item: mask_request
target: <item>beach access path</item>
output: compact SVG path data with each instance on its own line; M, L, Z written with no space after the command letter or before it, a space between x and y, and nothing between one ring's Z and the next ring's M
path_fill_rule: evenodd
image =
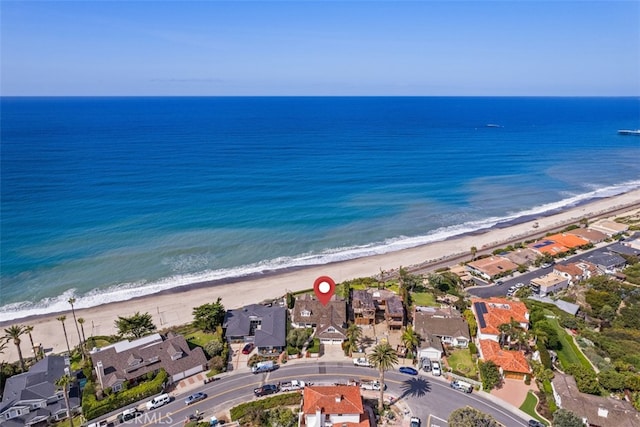
M289 292L311 289L316 278L325 275L332 277L337 283L360 277L376 276L381 270L391 271L403 266L414 272L423 272L469 260L471 256L471 247L478 248L478 255L509 244L543 236L547 231L557 230L588 217L589 221L611 217L640 209L640 189L619 195L596 200L546 216L541 216L525 222L500 228L494 228L400 251L366 257L335 263L238 280L232 283L221 284L213 282L196 284L156 294L84 309L76 309L76 317L82 317L85 321L84 328L87 336L108 335L117 333L114 322L119 316L130 316L137 312L150 313L156 326L162 329L191 322L193 308L220 298L227 310L279 297ZM30 325L34 327L32 334L35 344L41 343L47 353L61 353L67 350L61 324L56 318L61 312L0 323L1 328L5 328L12 324ZM72 347L78 345L78 338L72 323L72 315L67 311L67 328L69 343ZM9 343L3 356L6 361L17 361L17 352L13 343ZM30 357L29 341L26 335L22 341L23 354Z

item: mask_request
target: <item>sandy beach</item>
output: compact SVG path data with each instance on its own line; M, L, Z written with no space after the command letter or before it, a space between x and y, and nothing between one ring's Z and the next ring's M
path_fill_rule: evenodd
M193 307L222 298L222 303L229 309L284 295L288 291L297 291L311 288L315 279L322 275L331 276L337 283L345 280L379 274L381 269L387 271L403 266L418 266L428 268L432 264L444 262L451 264L470 259L470 247L475 246L481 254L511 242L520 242L579 221L583 218L596 219L619 216L624 212L640 210L640 189L620 195L597 200L547 216L534 218L529 221L504 227L498 227L479 232L396 252L325 265L312 267L259 277L254 277L225 284L199 284L169 292L142 297L127 301L112 303L76 311L76 316L85 319L84 329L87 337L94 335L110 335L115 333L114 320L119 316L128 316L138 312L150 312L157 327L161 329L191 322ZM66 351L66 346L60 322L55 318L61 314L49 314L37 318L17 319L13 323L35 326L32 334L35 343L41 343L46 350L55 353ZM67 314L66 327L71 347L79 343L70 310ZM17 360L17 352L13 343L9 343L2 358L8 361ZM32 355L28 335L21 338L23 355L28 356ZM536 221L539 227L532 227ZM1 327L7 328L6 321Z

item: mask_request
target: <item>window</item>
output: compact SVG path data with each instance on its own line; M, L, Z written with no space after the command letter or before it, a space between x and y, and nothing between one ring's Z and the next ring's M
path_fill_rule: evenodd
M301 316L304 317L309 317L311 316L311 312L310 311L305 309L301 311Z

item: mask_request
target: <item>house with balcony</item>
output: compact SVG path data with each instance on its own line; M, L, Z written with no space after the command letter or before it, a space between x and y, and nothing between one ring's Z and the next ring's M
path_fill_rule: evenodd
M207 359L202 348L196 347L191 351L184 336L170 333L165 337L157 333L131 341L126 340L98 349L91 350L90 354L98 382L102 389L110 388L115 392L121 391L126 383L135 384L150 373L155 374L163 369L167 372L170 384L185 378L194 375L207 369Z
M557 274L553 272L537 278L531 279L530 283L532 291L542 297L562 290L567 288L569 284L569 280L565 275Z
M3 392L3 397L0 403L0 424L4 427L20 427L27 426L31 427L44 426L65 419L68 414L63 391L56 386L55 382L64 375L71 375L69 361L66 357L58 356L47 356L32 366L29 371L7 378ZM79 386L74 380L69 390L69 398L72 414L78 412L81 404Z
M367 413L364 408L360 388L356 386L339 385L341 386L309 386L304 388L299 423L299 427L369 427L371 424Z
M386 299L384 316L389 329L401 329L404 324L404 320L405 316L404 309L401 298L395 295L387 299Z
M353 312L354 323L358 325L369 325L374 324L375 320L376 310L375 302L372 294L366 290L353 290L351 296L351 308Z

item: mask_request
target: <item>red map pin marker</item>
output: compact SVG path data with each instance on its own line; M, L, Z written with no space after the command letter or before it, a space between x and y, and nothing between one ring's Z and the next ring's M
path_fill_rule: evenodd
M335 290L335 282L330 277L326 276L321 276L316 279L314 283L314 290L317 297L320 302L325 306L327 305L331 298L334 294Z

